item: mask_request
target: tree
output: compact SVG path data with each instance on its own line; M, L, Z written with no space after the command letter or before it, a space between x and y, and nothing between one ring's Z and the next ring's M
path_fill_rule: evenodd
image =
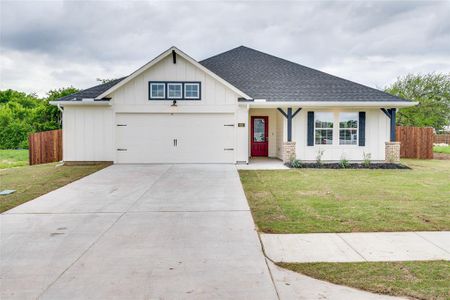
M0 91L0 149L28 148L28 135L33 132L57 129L61 128L60 117L60 112L57 107L50 105L49 102L61 97L77 92L78 90L72 87L48 91L47 98L40 99L34 94L28 94L12 90L8 90Z
M57 129L61 128L61 113L57 107L49 104L49 102L74 93L78 92L79 90L71 86L69 87L52 90L47 93L47 98L43 99L46 104L37 115L38 118L35 121L36 127L36 131L43 131L48 130Z
M417 106L400 109L397 115L397 124L405 126L416 126L421 127L430 126L439 131L450 124L450 74L431 73L426 75L416 74L409 74L403 77L398 78L397 81L385 89L386 92L400 97L406 99L419 102Z

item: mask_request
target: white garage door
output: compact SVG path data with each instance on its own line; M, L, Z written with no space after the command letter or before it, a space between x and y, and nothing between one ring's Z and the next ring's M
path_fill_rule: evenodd
M234 163L234 157L234 118L234 114L116 114L116 129L117 163Z

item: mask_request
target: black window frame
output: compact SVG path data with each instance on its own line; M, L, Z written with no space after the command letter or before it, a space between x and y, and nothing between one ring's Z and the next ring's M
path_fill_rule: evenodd
M171 101L175 100L180 101L178 100L187 101L197 101L201 100L202 90L201 82L199 81L148 81L148 99L152 101ZM172 83L178 84L182 84L182 97L180 98L169 98L168 95L168 85ZM197 84L199 87L199 93L198 98L185 98L185 84ZM164 94L164 98L153 98L151 92L151 85L156 83L160 84L164 84L165 93Z

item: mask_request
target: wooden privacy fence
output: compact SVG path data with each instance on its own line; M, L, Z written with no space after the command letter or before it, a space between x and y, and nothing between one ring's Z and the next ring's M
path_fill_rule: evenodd
M62 161L62 130L52 130L50 131L40 132L29 135L29 164L31 165Z
M400 154L401 158L409 158L432 159L433 157L433 149L434 133L433 128L427 127L419 127L397 126L396 129L396 140L401 143L400 150Z
M445 143L446 144L450 144L450 134L436 134L434 138L434 143L439 144Z

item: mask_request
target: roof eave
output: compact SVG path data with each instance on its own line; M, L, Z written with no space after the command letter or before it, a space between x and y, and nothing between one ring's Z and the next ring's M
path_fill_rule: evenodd
M52 101L49 101L49 104L56 106L62 106L60 107L67 106L111 106L111 104L109 100L105 100L85 99L81 100Z
M326 108L341 107L362 107L385 108L400 108L416 106L419 102L399 101L336 101L264 101L259 101L255 102L249 101L244 102L240 102L241 105L248 105L253 108L267 108L290 107L322 107Z

